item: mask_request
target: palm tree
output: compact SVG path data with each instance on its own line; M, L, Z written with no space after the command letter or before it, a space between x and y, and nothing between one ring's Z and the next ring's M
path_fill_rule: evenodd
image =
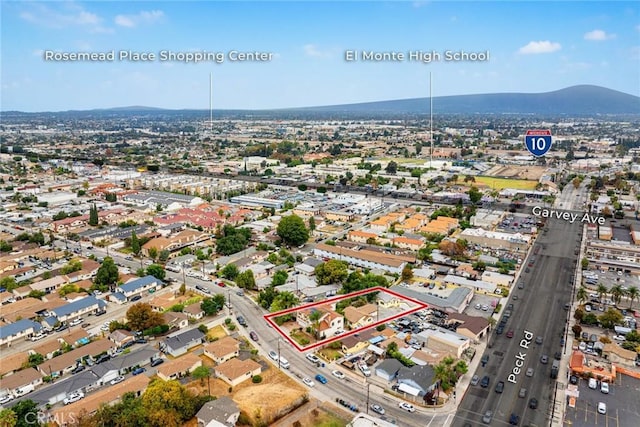
M621 284L615 284L610 290L611 294L615 304L618 305L622 297L626 293L624 289L623 291Z
M309 315L309 319L312 323L312 330L314 338L317 340L318 336L317 336L319 325L319 321L322 317L323 313L319 310L313 310Z
M640 298L640 290L635 286L631 286L627 291L627 296L630 300L629 310L630 309L631 309L634 300Z
M581 303L584 303L588 298L588 293L587 289L583 286L579 286L581 287L577 290L576 295L577 300Z
M605 295L606 295L608 290L607 290L606 286L602 284L598 284L596 291L598 293L600 302L602 303L602 300Z
M496 323L497 323L496 319L492 316L488 316L487 321L488 319L489 326L489 330L492 330Z

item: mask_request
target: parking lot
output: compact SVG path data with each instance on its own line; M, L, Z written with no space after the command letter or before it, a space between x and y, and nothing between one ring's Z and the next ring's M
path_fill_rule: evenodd
M638 425L640 417L640 407L637 402L640 395L640 380L624 375L618 375L615 383L610 386L609 394L601 393L600 389L589 389L585 379L580 379L578 386L579 394L575 408L567 407L564 426L581 427L603 426L608 427L625 427ZM607 406L607 411L605 415L598 413L597 408L599 402L604 402Z

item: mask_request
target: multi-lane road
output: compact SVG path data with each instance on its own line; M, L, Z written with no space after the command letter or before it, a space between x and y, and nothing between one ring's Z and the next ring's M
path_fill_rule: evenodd
M578 221L573 222L558 218L549 220L533 246L518 282L513 288L506 304L513 304L513 313L506 323L503 334L497 335L494 331L484 354L490 356L486 367L479 367L475 374L490 377L490 387L470 386L460 404L454 420L453 426L481 425L483 414L490 409L493 413L492 425L508 425L513 413L519 417L519 425L546 426L553 417L556 421L560 418L563 402L554 401L556 380L551 378L551 369L556 353L562 357L561 364L568 363L568 355L563 353L563 341L569 313L564 304L571 304L573 279L581 240L582 223ZM579 190L569 189L560 197L556 206L571 209L581 206L585 196L583 188ZM530 409L529 402L532 397L538 400L538 409ZM499 381L504 381L504 390L501 394L494 390ZM518 397L522 387L526 389L526 397ZM549 358L547 364L541 361L543 354ZM527 376L528 368L533 369L533 376ZM512 339L506 335L512 331Z

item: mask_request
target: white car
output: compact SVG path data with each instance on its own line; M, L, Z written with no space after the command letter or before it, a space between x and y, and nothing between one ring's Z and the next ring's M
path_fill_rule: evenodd
M609 392L609 384L606 382L602 382L601 385L600 391L605 394L608 394Z
M310 387L314 387L315 385L314 381L307 377L306 376L303 380L303 383L306 385Z
M64 404L67 405L78 401L84 398L85 396L83 392L76 392L67 396L63 401Z
M597 389L597 380L594 378L590 378L588 382L588 387L591 389Z
M273 351L269 351L269 354L268 352L270 358L275 361L278 361L279 358L277 353L276 352L272 350Z
M0 404L5 404L13 400L13 397L9 395L4 395L4 396L0 398Z
M415 412L415 410L414 406L406 402L400 402L399 405L400 408L405 410L409 412Z
M83 320L82 318L76 318L69 322L69 326L75 326L81 324Z
M379 405L375 404L372 404L370 407L372 411L381 415L384 415L385 413L385 409Z
M345 378L345 374L340 371L337 370L333 370L335 371L332 371L332 375L337 378L339 379L343 379Z
M313 363L319 363L320 361L320 360L316 355L312 354L308 354L307 353L306 358Z
M480 310L482 307L482 305L478 303L479 304L476 304L474 308L478 310Z
M369 368L366 364L362 363L358 365L358 366L360 370L365 377L369 377L371 376L371 372Z
M625 336L621 335L617 335L613 337L614 340L619 341L624 341L626 340Z
M607 411L607 408L606 403L602 402L599 402L597 408L598 413L605 415Z
M125 379L125 377L123 376L118 376L118 377L110 381L110 384L113 385L117 384L124 381Z
M580 342L579 346L579 350L585 352L587 348L587 344L583 341L584 342Z

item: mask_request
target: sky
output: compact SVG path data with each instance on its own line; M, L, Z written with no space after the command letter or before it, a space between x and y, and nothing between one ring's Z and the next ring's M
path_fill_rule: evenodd
M583 84L597 85L640 96L640 3L636 1L494 1L192 1L138 1L49 1L43 2L1 1L0 58L0 109L33 112L138 106L209 109L210 98L209 82L212 75L213 109L264 109L330 105L430 96L429 81L431 76L433 96L514 92L546 92ZM236 60L231 52L261 52L267 61ZM219 56L208 61L185 63L182 58L205 51ZM63 54L94 53L98 59L59 60ZM150 61L136 60L121 56L125 51L156 55ZM430 63L410 59L410 52L435 52ZM479 54L475 59L446 57L446 51ZM386 60L369 60L362 52L388 53ZM161 58L161 52L173 52L178 58ZM113 52L114 60L98 57Z

